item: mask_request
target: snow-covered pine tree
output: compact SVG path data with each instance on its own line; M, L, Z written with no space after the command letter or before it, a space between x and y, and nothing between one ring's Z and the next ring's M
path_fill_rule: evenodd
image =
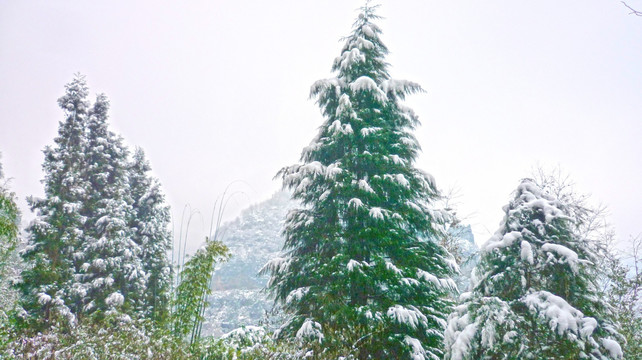
M65 111L66 119L60 123L54 147L47 146L44 151L45 159L43 164L45 195L43 199L30 197L28 201L32 210L36 213L36 219L27 227L28 243L21 255L27 266L22 273L22 281L19 285L22 295L22 305L29 315L29 319L45 323L57 316L63 316L71 322L76 320L70 309L69 287L73 281L78 258L76 251L83 236L82 230L87 218L81 213L89 188L85 174L86 169L84 155L86 144L85 124L89 110L88 91L84 76L77 75L67 86L65 95L58 100L59 106Z
M446 359L454 360L473 359L615 359L622 357L621 349L617 341L620 337L608 319L608 306L598 297L592 270L594 254L590 247L574 230L573 217L569 215L569 205L542 190L534 181L525 178L518 187L513 200L504 208L505 216L497 232L483 245L472 292L463 294L461 303L450 316L446 333Z
M279 331L283 335L302 340L310 348L323 348L326 355L350 353L361 359L426 359L441 358L443 333L450 305L446 295L455 286L450 277L455 265L447 251L435 240L442 235L447 213L435 209L432 202L440 197L432 177L414 167L414 162L420 147L411 132L419 122L413 111L401 104L406 95L421 91L417 83L390 79L385 57L388 52L380 37L381 29L372 22L378 18L374 7L367 5L362 9L342 50L332 67L337 77L316 82L311 89L326 119L317 136L302 154L302 163L280 170L284 185L303 206L288 213L285 225L284 257L269 262L262 271L270 273L269 291L293 317Z
M108 130L108 120L109 100L103 95L98 95L96 100L88 115L87 126L87 145L85 151L86 177L90 185L83 204L83 212L87 219L83 228L82 241L79 245L76 257L82 261L73 288L75 294L79 297L83 309L75 309L79 313L92 313L98 309L102 312L122 307L125 312L131 313L138 305L135 301L146 289L147 276L143 268L141 246L134 241L134 231L127 225L132 213L128 173L128 161L129 153L121 137Z
M172 235L169 229L170 217L169 207L165 201L165 196L161 190L159 181L150 176L151 167L145 156L144 152L141 148L137 148L134 153L133 159L129 166L129 184L133 211L129 220L129 227L135 230L133 236L134 242L140 246L142 251L141 257L143 269L148 276L147 285L147 290L140 299L144 316L159 322L167 317L169 308L171 281L171 264L166 252L171 248Z

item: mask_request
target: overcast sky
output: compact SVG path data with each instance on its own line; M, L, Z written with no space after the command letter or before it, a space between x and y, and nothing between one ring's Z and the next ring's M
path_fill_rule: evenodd
M192 221L194 244L201 241L208 228L211 207L227 185L237 180L231 190L245 192L233 199L226 218L236 216L241 208L268 198L281 184L271 179L280 168L297 162L302 148L310 142L322 120L318 107L307 97L312 82L332 76L330 68L342 45L339 39L348 34L361 1L331 0L211 1L0 1L0 149L5 172L24 209L26 195L42 195L42 148L52 143L63 115L56 102L76 71L86 75L92 95L104 92L111 100L111 125L129 144L143 147L171 202L177 225L185 203L201 211L206 219ZM390 49L391 76L420 83L426 91L407 100L423 122L416 134L424 150L416 166L433 174L442 189L458 189L459 214L472 225L478 243L483 243L496 229L510 194L534 166L561 166L577 183L579 191L592 193L594 200L609 206L619 238L642 233L642 18L630 15L618 0L509 0L474 1L381 0L383 41ZM642 0L630 0L629 5L642 9Z

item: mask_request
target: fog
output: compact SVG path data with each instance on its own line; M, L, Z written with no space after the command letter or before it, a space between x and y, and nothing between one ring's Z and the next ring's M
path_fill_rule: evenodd
M5 173L19 198L25 223L34 216L27 211L25 196L42 194L42 149L53 141L63 114L56 101L76 71L86 75L92 94L106 93L111 101L110 124L131 146L142 146L172 205L177 232L185 204L201 212L192 220L191 247L197 246L209 230L211 208L226 189L232 196L224 218L231 219L244 207L267 198L281 186L273 177L280 168L297 162L301 151L312 139L323 119L316 104L307 98L312 82L331 76L330 67L341 48L340 38L348 34L361 1L133 1L28 1L0 2L0 150ZM642 18L633 15L618 1L455 1L381 1L383 40L390 50L391 76L420 83L426 91L407 100L423 122L416 134L424 150L416 166L432 174L443 191L455 190L458 215L471 224L478 243L483 243L496 229L512 190L537 166L560 167L576 181L578 191L591 193L594 201L608 205L619 239L640 233L642 166Z

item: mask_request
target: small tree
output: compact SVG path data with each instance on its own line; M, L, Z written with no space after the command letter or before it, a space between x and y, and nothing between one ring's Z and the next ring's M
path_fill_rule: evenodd
M375 23L375 8L367 5L362 9L342 50L332 67L337 77L316 82L310 93L315 96L325 118L317 136L302 153L302 163L284 168L280 173L284 185L303 206L288 213L283 234L285 238L284 257L268 263L264 270L272 275L267 289L292 317L281 329L280 335L301 340L306 348L316 349L317 356L353 355L362 358L441 358L443 328L450 304L445 295L455 286L450 278L453 261L448 253L438 242L442 236L446 213L435 209L433 202L440 197L432 177L413 166L420 147L411 132L419 122L414 112L402 104L406 95L421 91L419 84L390 78L385 56L388 52L380 37L381 31Z
M499 229L482 248L481 259L476 271L477 277L472 293L462 295L462 302L450 317L446 337L446 359L493 359L498 358L523 359L616 359L623 355L618 341L620 337L611 321L607 304L598 295L594 266L595 254L590 245L576 233L570 205L545 191L532 180L525 178L517 188L514 199L504 208L505 216Z

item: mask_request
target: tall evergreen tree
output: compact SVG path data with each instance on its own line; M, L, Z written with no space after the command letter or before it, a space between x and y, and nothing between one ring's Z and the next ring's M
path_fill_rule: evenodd
M406 95L421 91L417 83L390 79L385 58L388 51L380 38L381 31L375 23L375 8L367 5L362 9L342 50L332 67L337 77L316 82L312 87L311 95L316 98L325 119L317 136L302 154L301 163L280 170L284 185L303 206L288 213L285 225L285 257L269 262L263 270L272 274L268 287L272 294L293 317L281 328L281 334L298 338L313 348L320 342L326 355L351 353L361 359L405 358L421 359L442 357L442 335L450 304L445 295L455 286L450 277L454 266L450 255L436 240L443 235L443 226L447 213L434 209L433 202L440 197L432 177L413 166L420 147L411 132L418 124L417 115L401 103Z
M125 310L132 311L136 306L135 299L146 290L146 275L142 263L142 249L134 240L134 230L129 227L128 221L132 212L128 173L128 159L129 153L121 138L108 129L108 117L109 103L105 95L98 95L87 120L87 144L85 153L86 175L90 188L83 204L83 210L86 220L78 256L82 261L74 286L75 293L79 295L82 308L78 312L104 311L123 306Z
M143 265L143 269L148 276L147 285L147 291L142 294L141 303L144 315L158 321L164 319L168 314L169 308L171 281L171 264L167 254L171 247L172 235L169 229L170 217L170 210L165 201L165 196L161 190L159 181L150 176L151 167L145 156L144 152L141 148L137 148L134 153L133 160L129 166L129 185L132 201L132 215L129 220L129 227L134 229L133 240L141 249L141 258Z
M505 216L498 230L482 248L480 262L476 270L477 277L472 293L462 294L462 302L450 317L446 335L446 359L617 359L623 355L617 341L620 337L609 320L608 307L597 294L593 266L595 258L591 245L577 234L571 205L543 190L532 180L525 178L517 188L514 199L504 208Z
M84 154L86 146L85 128L89 109L88 90L84 77L78 75L66 86L66 94L58 100L59 106L65 111L66 119L60 123L54 147L47 146L44 151L45 157L43 168L46 175L43 181L45 188L45 197L41 199L32 197L28 199L32 211L36 212L36 219L28 226L28 245L21 254L28 266L22 273L23 282L18 286L22 290L23 308L28 311L30 318L48 321L56 314L64 316L72 323L76 318L70 310L70 289L79 260L77 252L86 218L81 212L89 187L85 177L86 165Z

